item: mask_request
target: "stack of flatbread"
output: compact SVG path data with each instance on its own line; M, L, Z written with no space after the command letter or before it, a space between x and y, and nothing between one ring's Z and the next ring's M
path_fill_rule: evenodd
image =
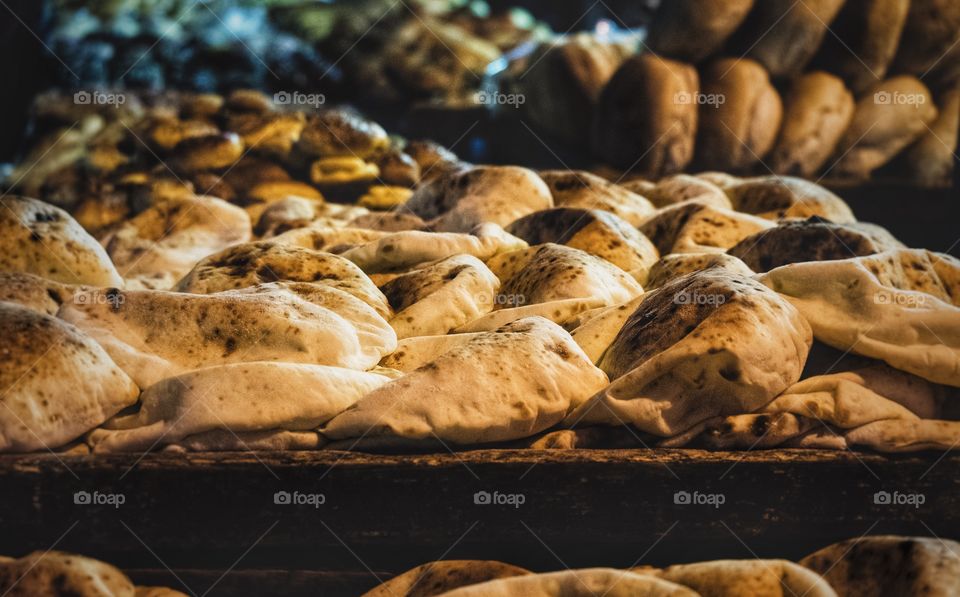
M477 446L558 447L616 445L624 430L663 445L743 449L785 446L858 447L887 451L952 448L960 443L960 423L953 419L960 378L960 262L946 255L905 247L888 230L858 221L840 197L813 183L790 177L739 178L716 172L618 184L587 172L470 165L429 142L397 143L371 122L337 110L306 118L252 92L223 98L172 96L173 105L127 116L164 158L173 178L128 172L148 158L125 154L124 131L108 125L87 141L86 167L127 194L91 197L63 208L13 194L0 199L0 325L9 339L0 362L0 452L85 447L98 451L141 451L153 449L450 449ZM124 169L103 164L105 153L128 160Z

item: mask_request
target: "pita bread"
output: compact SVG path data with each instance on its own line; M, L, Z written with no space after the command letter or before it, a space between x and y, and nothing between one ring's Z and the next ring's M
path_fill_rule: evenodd
M318 218L318 211L323 204L316 200L297 196L288 196L264 205L263 209L255 219L254 233L261 238L270 238L287 231L309 226ZM246 212L251 213L255 209L249 205ZM254 220L253 213L251 219Z
M642 293L643 289L630 275L608 262L583 251L566 246L550 243L529 248L516 262L523 265L511 272L501 268L502 280L500 296L505 298L497 302L497 307L516 305L521 306L567 299L597 299L608 305L624 302ZM501 258L509 259L505 253Z
M0 301L14 303L40 313L53 316L58 312L60 305L72 298L74 287L27 273L12 273L0 272Z
M789 264L759 276L761 282L787 298L803 315L810 324L817 339L831 347L881 360L892 366L936 383L960 387L960 308L953 306L933 263L936 256L921 250L900 249L871 256L841 260Z
M591 210L598 209L610 212L635 227L640 225L655 212L654 206L643 196L628 190L601 177L585 171L569 170L540 171L540 176L547 183L555 206Z
M467 343L477 337L481 333L457 333L443 335L419 336L404 338L399 341L396 350L381 360L380 366L404 372L410 372L434 360L441 355L446 352Z
M0 353L0 387L5 389L0 399L0 452L24 452L61 446L73 440L136 401L140 390L98 344L71 325L53 317L33 311L12 303L0 302L0 332L5 340Z
M789 176L770 175L741 179L726 190L734 209L767 219L776 220L787 218L807 218L816 216L837 224L848 224L856 222L856 218L848 205L839 197L819 184L800 178Z
M514 166L476 166L454 171L419 187L406 205L411 212L430 221L431 229L442 232L468 232L483 223L490 222L504 226L517 219L532 212L553 207L549 189L534 171Z
M511 323L496 331L482 334L401 378L373 391L328 424L322 433L333 439L392 437L414 440L434 439L459 445L506 441L526 437L555 425L574 407L607 384L607 377L592 364L562 328L542 318L528 318Z
M252 361L278 361L336 366L362 370L375 366L382 357L395 349L396 337L392 329L367 305L345 292L319 285L289 285L271 284L256 288L202 295L155 291L131 291L119 293L113 301L97 302L93 298L64 305L59 316L84 330L100 343L124 371L144 388L162 379L202 367Z
M664 256L651 267L644 287L649 291L659 287L683 275L711 268L720 268L730 272L746 276L751 276L755 273L741 260L731 255L722 253L679 253Z
M242 432L216 429L186 437L175 443L166 446L165 451L215 452L226 451L307 451L321 449L325 442L316 431L297 431L277 430Z
M135 597L188 597L184 593L163 587L143 587L137 586L135 592Z
M822 575L843 597L878 597L882 595L908 595L920 597L945 597L958 594L960 588L960 544L951 540L914 537L888 536L871 536L840 542L826 547L802 559L800 564Z
M497 224L481 224L469 234L457 233L433 233L421 231L405 231L384 235L377 239L343 252L343 256L353 262L365 272L369 274L401 270L414 266L447 258L456 255L469 255L484 261L500 253L528 248L526 242L506 232Z
M717 207L696 201L690 201L662 209L639 227L640 231L653 241L661 255L677 253L724 252L748 236L773 227L771 222L758 217Z
M277 429L292 431L308 431L319 427L368 393L387 382L388 378L375 374L336 367L278 362L250 362L209 367L162 380L143 391L139 413L113 419L103 428L92 431L88 439L95 452L143 451L162 443L174 443L194 435L216 430L227 430L235 432L259 432Z
M799 379L812 339L809 326L787 301L748 277L711 269L683 276L646 295L598 364L611 377L613 383L568 417L565 424L631 424L643 431L662 436L674 436L709 418L751 412L763 406Z
M657 250L650 241L632 226L612 213L601 210L589 210L577 208L554 208L533 213L510 224L508 231L532 245L547 243L557 243L581 250L606 260L626 271L637 270L647 271L658 258Z
M730 249L728 253L740 259L756 272L764 272L791 263L811 261L822 261L851 258L905 247L886 230L873 224L859 223L840 225L814 217L805 220L784 222L775 227L747 237Z
M372 213L356 217L347 224L350 226L388 232L397 232L407 230L421 230L426 228L427 224L418 216L407 211L405 207L389 212L384 212Z
M443 593L442 597L593 597L601 595L608 597L696 597L697 593L681 585L676 584L648 575L638 574L630 571L607 568L587 569L528 575L496 580L469 586Z
M685 174L678 174L661 179L644 194L658 209L687 201L694 200L717 207L728 209L734 209L725 191L708 180Z
M557 300L510 308L495 310L455 329L456 334L467 333L493 331L511 322L528 317L543 317L567 329L577 320L580 314L603 307L605 303L600 299L591 298Z
M219 199L211 197L195 196L164 200L121 224L117 230L104 239L104 245L113 262L125 277L161 278L168 281L164 288L168 288L191 269L201 259L235 244L249 241L251 236L250 220L244 210Z
M636 310L644 299L644 295L640 295L624 303L604 308L577 327L571 332L571 336L584 351L592 363L598 363L606 350L614 340L627 320Z
M493 307L500 282L480 260L468 255L457 255L423 268L397 277L383 286L382 290L397 313L390 321L399 338L444 334L490 311Z
M836 593L822 577L808 569L789 561L756 559L752 560L720 560L671 566L655 572L656 577L688 587L703 597L783 597L788 595L814 597L837 597Z
M341 256L293 245L279 243L274 240L242 244L209 256L198 263L175 287L178 292L201 293L210 293L253 286L257 284L280 281L307 282L328 286L348 292L370 305L383 317L389 317L391 313L387 300L360 268Z
M362 597L433 597L451 590L492 580L531 574L526 569L495 561L472 560L449 560L432 562L418 566L399 575L365 593Z
M53 596L68 595L80 597L134 597L134 587L130 580L118 569L108 564L93 559L58 551L36 551L22 558L0 563L0 589L3 595L10 597L23 597L44 595Z
M929 450L943 451L959 449L960 443L960 421L915 419L913 420L886 420L876 421L849 431L845 435L847 444L853 446L863 446L881 452L907 452Z
M388 233L360 228L346 227L319 227L309 226L288 231L271 238L272 242L297 246L318 251L340 254L346 250L384 237Z
M3 241L0 257L0 271L29 273L62 283L122 287L124 282L104 250L69 214L61 209L38 200L21 197L7 196L0 199L0 237Z

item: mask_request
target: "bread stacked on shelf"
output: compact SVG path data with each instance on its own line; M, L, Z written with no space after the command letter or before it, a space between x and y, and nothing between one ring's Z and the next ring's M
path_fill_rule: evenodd
M776 174L848 180L888 177L926 186L949 186L955 169L960 111L960 4L937 0L776 0L752 1L675 0L661 3L649 26L642 52L624 57L622 46L600 35L580 35L551 42L513 69L506 84L524 96L523 118L553 138L577 147L589 146L592 155L613 166L656 178L684 171L717 170L740 174Z
M956 406L960 377L960 262L948 255L904 247L888 230L858 221L843 199L817 184L791 177L740 177L715 171L619 184L590 173L467 164L439 146L390 137L377 124L344 109L300 111L248 90L226 96L171 94L128 101L122 109L75 105L70 98L45 97L37 107L43 128L60 123L36 143L0 204L0 326L9 337L1 364L0 452L28 452L48 449L109 451L280 449L432 450L484 447L601 447L621 443L624 428L638 445L742 448L796 446L904 451L956 447L960 432Z

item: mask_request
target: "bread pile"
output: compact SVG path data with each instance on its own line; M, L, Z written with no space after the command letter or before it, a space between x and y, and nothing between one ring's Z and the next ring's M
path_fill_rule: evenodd
M574 36L550 42L514 68L506 84L527 99L521 108L525 119L554 138L589 150L610 165L655 178L687 170L718 170L743 174L760 173L861 180L875 176L890 176L927 186L946 186L952 181L960 122L960 11L957 3L934 0L676 0L660 2L641 53L627 55L621 46L597 37Z
M11 340L1 349L0 452L52 449L111 451L278 449L442 450L476 447L584 448L617 445L626 427L633 444L744 449L763 447L861 447L883 451L955 448L960 433L955 404L960 383L960 262L946 255L906 247L879 226L859 222L841 198L816 184L792 177L739 177L715 172L617 184L591 173L466 164L436 145L390 138L377 124L337 108L312 114L282 109L254 91L223 97L168 94L111 114L81 112L81 123L36 147L14 192L39 194L45 201L11 193L0 199L0 327ZM73 115L75 106L45 98L42 114Z
M953 541L919 537L867 536L830 545L804 558L798 563L780 559L720 560L675 565L664 568L637 566L627 569L597 568L538 573L495 561L455 560L431 562L407 571L368 591L363 597L384 597L400 595L411 597L468 597L479 596L514 597L557 597L561 596L628 595L691 597L701 596L720 597L779 597L783 595L807 595L811 597L857 597L951 595L960 591L960 544Z

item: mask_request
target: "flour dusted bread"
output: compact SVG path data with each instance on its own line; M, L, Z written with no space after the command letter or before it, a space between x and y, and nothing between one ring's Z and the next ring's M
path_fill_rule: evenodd
M527 570L497 561L473 560L447 560L423 564L401 574L365 593L362 597L432 597L462 587L492 580L530 574Z
M404 372L410 372L434 360L446 352L467 343L477 337L481 333L457 333L438 335L406 337L399 340L396 350L382 358L380 366Z
M640 430L662 436L674 436L712 417L747 412L760 408L798 380L812 342L810 327L788 301L749 278L718 269L710 269L678 278L645 296L598 363L613 382L566 418L567 425L607 424L612 425L632 424Z
M745 276L752 276L754 272L743 261L732 255L723 253L677 253L666 255L661 258L650 270L645 286L648 291L659 287L677 278L690 273L716 267Z
M14 303L40 313L53 316L57 314L61 304L66 301L71 300L75 287L30 274L0 272L0 301Z
M516 219L534 211L554 207L548 187L534 171L514 166L476 166L455 171L419 187L405 207L413 213L430 222L432 229L443 232L469 232L481 223L490 222L505 226Z
M443 593L443 597L559 597L592 597L600 595L611 597L632 597L640 595L647 597L697 597L698 593L683 586L648 575L643 575L628 571L609 568L593 568L522 576L486 582Z
M68 213L54 206L35 199L5 195L0 201L0 231L4 249L0 254L0 271L29 273L63 283L123 287L123 280L104 250Z
M235 244L249 241L251 236L250 220L244 210L219 199L197 196L171 199L155 204L122 224L104 240L104 244L111 259L125 277L155 279L158 289L168 289L201 259Z
M839 224L855 223L856 219L850 208L840 197L817 183L791 176L757 176L733 181L725 188L735 210L756 215L766 219L777 220L785 218L803 218L818 216Z
M218 430L236 433L261 432L277 429L288 431L310 431L328 421L368 393L387 382L388 378L372 373L319 365L272 362L250 362L208 367L163 380L145 389L137 414L116 417L107 425L90 433L89 440L95 452L128 451L143 451L162 444L173 443L198 434Z
M135 597L135 590L131 581L118 569L111 565L93 559L58 551L36 551L19 559L0 562L0 590L10 597L30 597L43 595L52 596L69 595L79 597Z
M656 53L673 58L696 63L715 53L743 21L754 4L754 0L674 0L660 3L649 27L649 34L645 44Z
M493 309L500 281L480 260L469 255L456 255L414 271L400 275L383 286L382 290L396 313L390 321L399 338L444 334L488 312Z
M830 26L845 0L805 0L798 2L791 0L762 0L755 3L754 8L738 35L739 41L748 56L761 64L776 78L796 76L801 72L817 51Z
M363 271L344 257L290 244L284 244L273 241L260 241L235 246L202 259L175 287L178 292L209 293L253 286L257 284L281 281L306 282L330 286L347 292L361 299L385 317L389 317L390 309L385 298Z
M837 597L837 594L821 576L797 564L784 560L756 560L722 560L676 565L652 572L657 578L688 587L704 597L780 597L786 595L806 595L810 597Z
M589 172L574 170L549 170L540 172L540 176L548 186L552 195L554 204L558 207L589 209L599 209L610 212L634 226L638 226L655 211L653 205L643 196Z
M156 291L131 291L119 293L110 301L84 300L65 305L59 315L95 338L127 373L144 388L164 378L202 367L252 361L281 361L339 366L362 370L372 367L396 346L396 334L374 310L348 293L326 286L269 284L261 287L203 295Z
M840 595L848 597L878 597L882 595L913 595L925 597L944 597L957 594L960 588L960 543L947 539L880 535L847 540L826 547L802 559L800 564L824 576Z
M773 146L782 120L782 104L779 94L770 82L766 70L754 60L725 58L710 63L702 73L704 98L714 98L713 104L705 103L699 106L699 122L696 145L696 161L702 168L741 172L749 169L763 159Z
M730 209L733 207L724 190L707 180L686 174L676 174L659 180L656 184L650 183L644 194L657 208L661 208L680 203L694 200L718 207Z
M101 346L68 323L12 303L0 302L0 332L5 340L0 350L0 382L5 389L0 402L0 452L25 452L59 447L78 437L124 408L136 402L140 389L111 359Z
M682 170L690 163L694 153L694 141L698 124L698 111L694 97L700 88L697 71L691 65L663 58L651 53L645 53L628 57L620 66L602 92L595 112L591 143L593 152L610 164L651 176L663 176Z
M818 340L837 349L881 360L892 366L936 383L960 386L960 308L954 305L935 264L940 256L920 250L899 249L870 256L833 261L794 263L773 270L758 278L765 284L787 298L811 325ZM940 266L947 275L955 270L956 262L946 262Z
M338 254L357 246L382 238L388 234L385 232L356 227L310 226L287 231L269 239L276 243L293 245L313 250Z
M755 272L766 272L779 266L798 262L836 260L875 254L880 252L906 248L887 231L876 225L864 223L855 223L840 225L816 217L805 220L783 222L779 226L745 238L727 252L740 259Z
M581 250L606 260L626 271L640 270L645 272L658 259L658 252L649 239L625 221L610 212L598 209L562 208L538 211L516 221L508 227L508 231L532 245L547 243L557 243Z
M565 330L543 318L527 318L509 324L496 331L482 334L408 374L377 389L335 418L322 430L325 435L336 440L349 440L391 438L410 441L438 440L458 445L478 444L523 438L553 426L574 407L608 384L606 374L594 367Z
M573 338L584 351L593 363L598 363L606 350L614 340L627 320L636 310L645 297L641 295L631 300L620 304L594 310L584 314L584 320L570 333Z
M690 201L661 209L638 229L653 241L661 255L680 253L724 252L745 238L773 227L773 223L765 219L732 210L717 207L697 201Z
M769 159L771 169L776 173L811 177L824 166L853 118L855 104L853 95L846 87L842 79L822 71L814 71L804 75L794 82L784 97L784 108L783 125Z

